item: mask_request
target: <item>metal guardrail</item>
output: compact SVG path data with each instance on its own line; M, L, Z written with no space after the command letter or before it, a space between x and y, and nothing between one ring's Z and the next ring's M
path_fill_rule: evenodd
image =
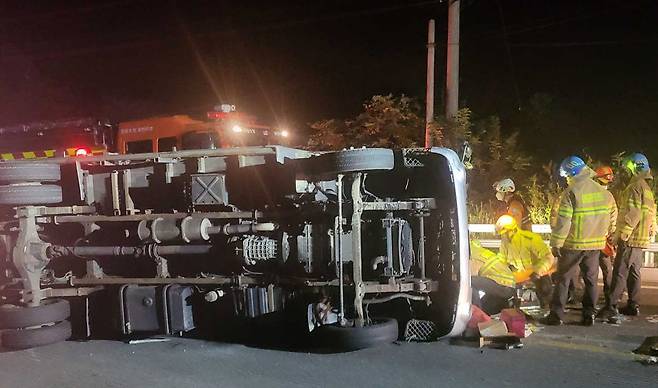
M658 263L656 263L656 253L658 253L658 243L653 241L645 251L644 264L643 273L653 271L651 276L656 281L658 281ZM495 235L495 224L469 224L469 233L478 233ZM483 247L488 248L499 249L501 244L500 239L477 239ZM532 231L539 234L550 234L551 230L550 225L546 224L532 224ZM548 244L547 240L544 241Z
M486 233L495 234L495 224L469 224L468 228L470 233ZM551 234L551 229L550 225L546 224L532 224L532 231L539 234Z
M495 234L495 224L469 224L468 228L470 233L480 233ZM532 231L539 234L551 234L551 229L550 225L546 224L532 224ZM483 247L490 248L500 248L500 239L479 239L479 240ZM658 242L652 242L646 250L646 252L654 253L658 253Z

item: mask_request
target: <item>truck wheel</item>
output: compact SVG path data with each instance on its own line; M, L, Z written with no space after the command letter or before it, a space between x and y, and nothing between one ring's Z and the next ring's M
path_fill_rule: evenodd
M0 205L31 205L54 204L62 202L62 191L61 187L54 185L28 184L30 185L12 185L0 186Z
M31 307L22 307L10 305L0 306L0 329L19 329L33 326L37 326L55 322L63 321L70 317L70 306L68 301L61 299L44 300L43 305Z
M11 163L6 162L0 164L0 182L12 183L23 182L55 182L61 179L60 165L51 163Z
M2 346L9 349L27 349L35 347L42 346L59 342L64 341L71 337L72 331L70 321L63 321L53 325L30 329L25 329L9 330L2 332L1 341Z
M372 148L368 149L357 149L340 151L324 154L306 159L300 159L303 172L313 175L332 175L355 172L379 170L390 170L394 168L394 154L392 150L379 148Z
M323 347L346 351L368 348L391 343L397 340L398 336L398 325L397 320L390 318L381 318L377 319L373 319L371 324L361 327L344 327L337 325L328 325L322 326L314 330L312 334L317 345Z

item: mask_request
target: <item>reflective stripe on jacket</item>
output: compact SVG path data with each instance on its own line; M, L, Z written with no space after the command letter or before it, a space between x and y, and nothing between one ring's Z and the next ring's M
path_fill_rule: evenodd
M560 199L557 215L551 225L552 230L550 246L575 250L599 250L605 248L606 236L614 230L616 207L613 196L604 188L591 178L592 170L586 167L575 177Z
M471 252L470 259L478 270L471 274L488 278L503 286L510 287L515 287L515 283L513 274L502 256L482 247L478 242L472 241L470 242Z
M500 253L509 265L513 267L518 271L531 271L536 273L541 276L546 275L550 270L553 265L555 260L549 248L539 234L519 229L509 238L504 237L501 241Z
M655 230L656 206L653 193L647 181L653 179L650 172L644 172L633 177L626 188L622 193L620 199L620 212L617 227L617 235L623 235L630 236L627 243L630 247L646 248L649 246L651 235Z

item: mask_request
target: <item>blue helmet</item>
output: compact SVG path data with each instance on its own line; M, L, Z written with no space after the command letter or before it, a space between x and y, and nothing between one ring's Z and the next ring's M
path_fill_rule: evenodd
M586 163L578 156L571 156L564 159L560 165L559 172L561 177L572 177L577 175L586 167Z
M626 160L625 165L626 169L627 168L634 174L638 172L644 172L649 171L650 167L649 162L645 155L640 153L631 154Z

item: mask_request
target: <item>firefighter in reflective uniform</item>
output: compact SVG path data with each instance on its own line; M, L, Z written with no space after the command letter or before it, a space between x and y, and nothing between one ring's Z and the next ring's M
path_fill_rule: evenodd
M555 260L549 248L538 234L519 228L514 218L508 215L502 215L496 223L496 231L501 235L501 244L500 253L514 273L516 282L521 283L529 280L533 282L542 308L548 306L552 292L552 284L550 275L555 264Z
M627 315L639 315L639 296L641 285L641 269L643 261L643 250L647 248L653 239L656 229L656 206L654 196L649 183L653 179L651 173L648 160L643 154L636 153L630 156L624 163L624 167L628 170L632 177L629 183L620 196L620 210L615 239L618 244L617 254L615 258L610 303L599 315L600 318L618 321L618 316L617 304L625 288L628 287L628 301L626 307L620 311Z
M504 204L498 212L497 217L507 214L514 217L521 229L530 230L532 225L529 212L525 203L521 197L516 194L515 184L509 177L493 183L493 187L496 192L496 198Z
M595 305L598 293L597 284L600 251L605 247L606 237L615 230L616 207L609 192L592 179L594 172L578 156L572 156L565 159L560 166L560 174L567 179L568 188L561 194L557 217L553 220L550 244L554 255L558 261L557 271L555 275L556 284L551 305L551 312L539 322L550 325L560 325L564 319L569 283L579 266L585 285L585 294L583 299L582 322L586 327L594 324Z
M482 247L479 242L475 240L470 240L470 259L469 263L471 276L471 285L473 289L473 303L477 305L488 314L497 314L504 308L509 307L509 300L515 296L515 283L513 274L502 256Z
M576 268L575 272L569 282L568 291L567 304L576 304L577 289L581 289L583 288L580 275L580 268ZM560 201L561 198L558 196L555 201L551 204L551 211L549 224L554 225L557 220ZM553 282L557 278L553 277ZM563 177L560 179L564 179ZM561 184L558 185L561 186Z
M613 235L608 235L605 248L600 252L599 259L599 266L602 272L603 282L603 289L605 301L605 306L610 305L610 295L613 270L612 261L616 253L616 248L613 242ZM609 184L614 180L614 172L610 166L600 166L595 170L596 176L596 181L603 187L609 191ZM611 200L614 201L614 196Z

